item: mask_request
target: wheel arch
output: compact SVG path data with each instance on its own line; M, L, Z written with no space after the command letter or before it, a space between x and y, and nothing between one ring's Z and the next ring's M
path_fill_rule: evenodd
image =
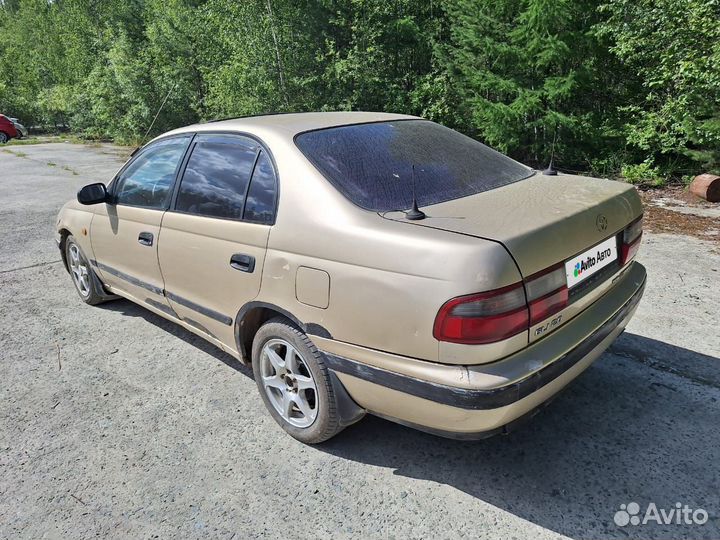
M58 246L60 250L61 254L62 261L66 271L70 272L67 260L66 250L65 247L67 238L72 234L67 228L63 227L63 228L59 229L58 233L60 234L60 240Z
M237 349L241 356L243 362L247 364L251 363L252 342L257 332L263 324L269 320L278 316L284 317L290 321L299 329L306 333L328 338L332 338L329 332L321 325L314 323L305 323L289 311L281 307L271 303L260 301L252 301L245 304L239 311L235 319L235 337Z

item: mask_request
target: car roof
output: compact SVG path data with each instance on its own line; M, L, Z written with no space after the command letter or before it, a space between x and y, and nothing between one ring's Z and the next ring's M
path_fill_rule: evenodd
M374 112L354 112L323 112L287 113L252 116L201 123L188 126L174 130L169 133L176 134L186 132L217 131L234 131L254 133L262 132L266 133L270 132L284 138L291 138L300 133L307 131L345 125L396 120L419 119L415 116L401 114Z

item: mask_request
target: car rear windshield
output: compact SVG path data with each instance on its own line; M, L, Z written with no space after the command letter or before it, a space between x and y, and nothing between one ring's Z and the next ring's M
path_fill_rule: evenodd
M296 144L303 153L326 178L353 203L365 209L380 212L409 209L412 205L413 187L412 179L413 175L418 206L427 206L487 191L527 178L534 173L531 169L476 141L453 130L425 120L402 120L335 127L306 132L296 136Z

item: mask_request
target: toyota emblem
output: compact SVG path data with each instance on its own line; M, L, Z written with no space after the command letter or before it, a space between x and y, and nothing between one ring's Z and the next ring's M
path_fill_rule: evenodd
M607 229L608 224L607 219L603 214L599 214L597 217L596 222L596 226L598 230L598 231L603 232Z

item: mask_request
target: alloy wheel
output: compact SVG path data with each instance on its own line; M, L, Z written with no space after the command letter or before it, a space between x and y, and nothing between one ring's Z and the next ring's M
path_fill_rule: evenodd
M268 340L262 348L260 360L260 376L262 380L262 386L272 405L282 418L295 427L304 428L311 426L317 417L318 411L318 395L316 383L301 354L288 341L276 338Z
M71 243L68 250L69 260L69 264L73 279L76 286L81 295L85 298L89 296L91 291L90 284L90 278L87 263L82 254L77 244Z

